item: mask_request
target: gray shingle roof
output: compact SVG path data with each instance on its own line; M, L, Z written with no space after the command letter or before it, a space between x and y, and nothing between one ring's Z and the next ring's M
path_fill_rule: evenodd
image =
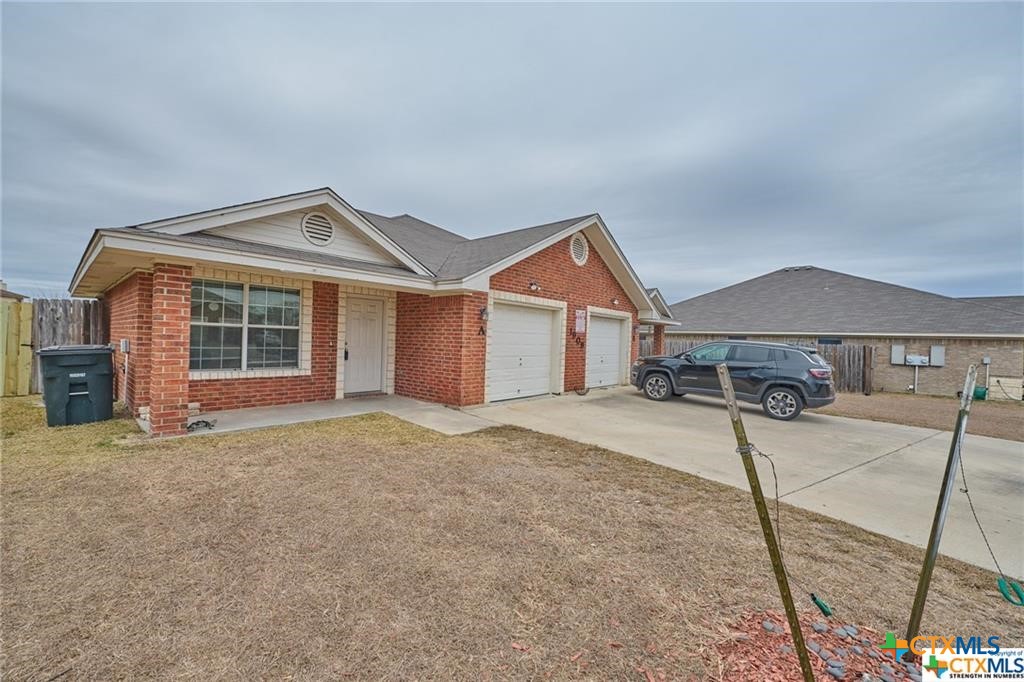
M386 217L359 209L359 213L388 237L430 270L437 273L456 245L467 241L466 238L407 214L391 217Z
M869 334L995 334L1024 335L1024 315L1009 310L809 266L783 269L671 305L673 317L682 323L674 332L750 333Z
M435 273L437 280L462 279L523 250L595 214L591 214L536 226L514 230L476 239L469 239L407 214L389 217L357 209L361 215L419 262ZM179 235L146 231L147 236L228 248L241 252L248 252L382 272L413 274L402 266L385 266L313 252L251 242L199 232ZM107 231L144 231L135 226L120 228L112 228Z
M473 274L556 234L590 216L588 215L532 227L515 230L466 241L456 244L441 267L435 271L439 279L457 279Z
M957 299L963 301L986 305L1007 310L1008 311L1024 314L1024 296L987 296L985 297L968 297Z

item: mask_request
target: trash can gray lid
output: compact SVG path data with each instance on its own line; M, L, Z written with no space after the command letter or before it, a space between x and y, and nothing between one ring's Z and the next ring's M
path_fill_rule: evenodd
M109 345L95 344L97 345L57 345L44 348L36 351L38 355L63 355L86 354L93 354L107 352L112 354L113 350Z

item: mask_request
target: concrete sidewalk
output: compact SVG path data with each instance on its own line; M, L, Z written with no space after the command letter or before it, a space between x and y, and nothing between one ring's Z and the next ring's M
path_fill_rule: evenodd
M216 420L214 429L199 429L189 435L213 434L255 429L380 412L384 412L418 425L449 435L468 433L492 426L492 423L471 414L439 405L393 395L381 395L259 408L248 408L205 413L189 419L190 423L200 419Z
M784 501L922 547L926 544L950 443L950 432L815 414L807 411L792 423L769 420L757 406L742 406L748 436L763 452L772 453L779 479L780 496ZM583 397L573 395L512 402L472 409L468 412L496 423L510 424L604 447L744 489L749 490L726 410L721 400L689 397L662 402L649 401L629 386L595 391ZM1003 569L1017 577L1024 575L1024 443L968 435L962 454L974 503ZM994 568L958 480L941 546L941 553L990 569ZM766 495L774 494L768 462L758 458L758 468Z

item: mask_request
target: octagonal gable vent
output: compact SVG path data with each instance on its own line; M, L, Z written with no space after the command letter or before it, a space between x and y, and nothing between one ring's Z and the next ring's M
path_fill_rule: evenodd
M331 243L335 236L335 227L328 217L320 213L310 213L303 217L301 225L301 231L305 238L312 244L319 246L325 246Z
M570 241L570 249L573 260L578 265L582 266L586 264L589 253L589 248L587 240L582 233L575 233Z

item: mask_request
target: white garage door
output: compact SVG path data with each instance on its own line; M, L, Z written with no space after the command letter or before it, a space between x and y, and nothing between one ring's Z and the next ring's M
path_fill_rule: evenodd
M623 375L623 351L622 342L623 320L620 319L593 315L590 319L587 335L586 384L587 388L621 384Z
M513 305L495 304L490 325L491 332L488 380L489 384L488 400L495 401L545 394L551 392L551 384L554 313L549 310Z

